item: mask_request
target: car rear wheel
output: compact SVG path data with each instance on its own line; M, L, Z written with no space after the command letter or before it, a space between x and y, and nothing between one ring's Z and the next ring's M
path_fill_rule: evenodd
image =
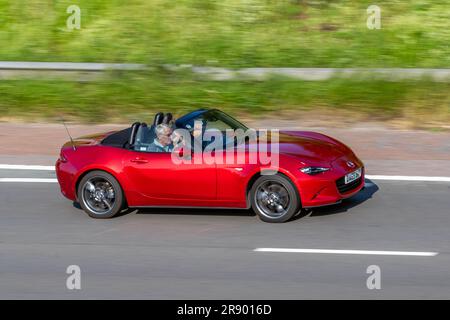
M300 200L296 189L289 179L281 175L271 175L269 176L262 176L257 179L250 190L250 194L251 204L253 209L260 219L266 222L278 223L285 222L292 218L300 209Z
M78 186L78 199L82 208L90 217L104 219L113 217L123 209L125 203L122 188L116 179L111 175L103 171L91 171L83 177Z

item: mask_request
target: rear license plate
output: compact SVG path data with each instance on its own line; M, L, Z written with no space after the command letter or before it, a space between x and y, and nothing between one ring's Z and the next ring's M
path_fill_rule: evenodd
M360 168L355 171L350 173L345 176L345 184L351 183L352 182L360 178L361 176L362 171L361 168Z

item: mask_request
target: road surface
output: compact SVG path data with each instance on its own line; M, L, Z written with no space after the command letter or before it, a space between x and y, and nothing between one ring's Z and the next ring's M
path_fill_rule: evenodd
M10 165L53 165L58 153L58 148L67 138L63 126L43 124L0 124L0 298L57 299L275 299L420 299L450 299L450 182L444 179L436 182L388 180L368 179L365 189L355 197L335 206L316 209L284 224L263 223L248 210L151 209L129 211L111 220L93 220L60 194L54 172L49 170L13 169ZM368 175L434 176L450 177L450 135L445 133L366 129L333 129L317 130L339 138L352 147L365 163ZM65 284L70 275L65 272L70 265L79 265L81 272L81 290L69 290ZM367 289L368 267L379 266L381 289ZM121 126L71 126L72 135L115 129ZM279 252L290 248L296 252Z
M270 224L259 221L249 210L203 210L157 209L135 210L110 220L94 220L60 195L57 183L0 183L0 298L79 299L115 298L136 299L332 299L362 298L377 299L409 298L414 299L450 298L450 183L424 182L368 181L366 189L355 197L339 205L315 210L286 224ZM385 251L434 252L436 256L306 253L255 252L256 248L282 248ZM81 270L81 290L68 290L66 286L66 270L69 265L78 265ZM368 290L366 283L369 275L365 272L371 264L381 268L381 289ZM31 172L34 177L52 177L53 172ZM16 174L20 176L23 172L9 172L9 176Z

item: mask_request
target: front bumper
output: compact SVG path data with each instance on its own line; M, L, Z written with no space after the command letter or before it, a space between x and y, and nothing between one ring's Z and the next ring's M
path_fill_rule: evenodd
M344 199L349 198L353 196L359 192L364 186L364 172L361 177L353 183L350 183L351 189L344 192L340 192L337 185L337 181L329 181L314 194L311 198L307 199L302 199L303 203L303 207L307 208L331 205L339 203Z
M332 163L332 170L323 174L305 177L305 175L297 181L303 208L317 207L336 204L347 198L351 197L358 193L365 186L365 172L363 163L357 158L350 160L357 165L353 168L346 167L347 158L341 158ZM358 167L362 169L361 177L353 182L346 184L344 182L345 175L358 169Z

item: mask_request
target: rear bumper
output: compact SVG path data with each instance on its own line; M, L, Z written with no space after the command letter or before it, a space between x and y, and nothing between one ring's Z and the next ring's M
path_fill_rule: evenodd
M55 165L56 176L60 187L61 193L67 198L73 201L77 200L75 192L73 185L74 178L76 171L74 167L68 162L63 162L58 158Z

